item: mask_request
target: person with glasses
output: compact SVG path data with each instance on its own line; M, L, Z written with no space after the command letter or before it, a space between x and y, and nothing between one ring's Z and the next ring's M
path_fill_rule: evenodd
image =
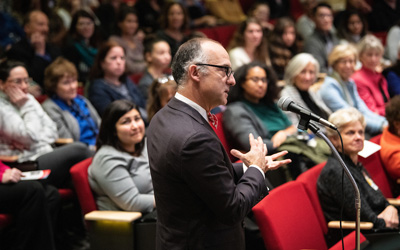
M221 126L209 113L212 108L226 104L229 90L235 83L228 53L220 43L206 38L195 38L181 45L172 61L172 74L178 85L178 91L168 104L153 117L147 130L149 162L157 207L157 224L156 249L191 249L198 250L202 249L239 250L245 249L243 221L252 208L267 192L264 175L266 171L278 168L291 160L274 161L287 153L283 152L266 157L266 147L261 138L255 139L253 135L247 135L252 146L247 154L233 149L232 154L246 164L232 164L220 141L211 126Z
M33 96L28 93L29 83L29 75L23 63L7 60L0 63L0 129L1 133L0 142L0 155L7 156L14 156L18 158L16 162L10 162L10 166L20 168L25 166L32 170L36 170L51 169L49 177L43 182L59 187L69 187L70 183L70 178L69 169L75 164L91 156L91 154L86 145L80 142L76 142L55 148L52 147L58 137L56 124L53 122Z
M96 139L101 120L96 110L90 102L84 97L77 94L78 84L78 72L74 64L66 59L61 57L59 57L45 69L45 91L49 97L42 105L43 108L57 125L58 134L60 138L71 138L75 141L80 141L86 144L93 149L96 143Z
M329 70L327 58L333 47L339 44L339 39L333 31L333 13L332 9L330 5L325 3L319 3L313 10L313 16L315 24L315 29L311 36L305 37L304 48L304 52L312 54L316 58L320 65L320 71L328 74Z
M319 89L318 92L324 102L329 108L333 112L343 108L353 107L360 111L364 115L366 122L366 131L370 136L378 134L382 132L383 128L387 126L386 118L371 111L360 97L355 83L351 76L353 75L358 53L355 47L350 44L342 44L335 47L329 55L328 61L333 70L332 74L330 76L326 76L323 83Z
M290 121L285 113L277 106L276 102L280 95L280 90L276 83L277 82L275 73L270 67L258 62L254 62L240 67L236 72L235 77L237 84L231 90L228 100L228 104L223 116L223 123L229 141L233 147L244 151L249 150L250 145L246 138L249 133L260 136L267 146L268 152L273 152L285 149L289 151L288 158L292 159L292 163L289 170L294 180L301 172L325 160L330 150L323 146L317 145L315 140L311 144L305 139L299 139L303 134L298 133L296 126ZM281 184L287 180L281 176L283 178L269 178L275 186ZM285 174L281 172L278 174Z

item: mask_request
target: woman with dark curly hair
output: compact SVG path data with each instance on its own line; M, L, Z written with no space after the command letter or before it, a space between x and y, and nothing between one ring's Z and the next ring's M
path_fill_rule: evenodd
M249 149L250 145L246 140L251 132L256 138L260 136L266 145L269 153L273 152L277 150L288 150L293 166L289 168L292 174L292 178L296 178L301 172L314 165L325 160L330 152L324 147L317 146L317 140L312 143L298 138L297 128L293 125L276 103L280 93L280 88L276 85L277 80L274 71L263 63L255 62L241 66L235 73L235 79L237 84L232 88L228 98L228 105L223 115L223 123L228 136L233 148L245 151Z
M368 31L367 26L367 22L365 18L361 13L356 10L349 10L343 13L343 19L339 20L337 31L338 32L338 36L341 40L342 43L345 42L356 44L366 35Z

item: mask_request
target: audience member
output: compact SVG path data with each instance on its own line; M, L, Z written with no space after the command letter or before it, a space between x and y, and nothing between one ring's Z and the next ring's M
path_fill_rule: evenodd
M366 19L360 12L356 11L349 10L344 13L342 18L339 23L337 29L338 36L341 40L339 41L342 43L348 43L357 44L368 32Z
M254 18L262 25L263 29L263 33L266 38L268 34L268 33L274 29L274 25L270 22L270 9L268 4L267 3L259 2L255 2L250 8L248 12L248 17L252 17Z
M381 0L379 1L373 1L372 6L372 11L368 15L368 19L369 29L374 32L386 32L394 25L399 21L400 17L400 0Z
M47 112L51 119L56 123L59 137L62 138L71 138L75 141L80 141L92 147L94 147L96 143L96 138L98 133L98 129L101 121L97 112L90 102L84 97L77 94L78 83L77 78L78 74L75 65L63 58L59 57L45 69L45 91L49 97L42 105L43 109Z
M158 21L159 17L161 14L161 10L164 5L164 0L138 0L134 6L137 11L139 22L139 26L144 30L146 34L150 34L154 33L159 29L159 25Z
M397 53L397 61L391 66L387 68L383 71L384 76L385 75L388 85L388 90L390 97L393 97L400 94L400 36L398 42L398 47L399 49Z
M392 63L396 62L398 58L398 54L399 50L398 51L398 46L400 39L400 21L399 21L389 29L386 40L385 53L384 55L386 59L389 59Z
M390 100L386 106L386 117L389 123L388 127L383 130L382 136L380 141L381 149L380 153L383 164L389 175L391 179L396 180L400 178L400 115L400 95L394 97Z
M275 19L286 16L290 16L290 0L260 0L258 1L266 3L269 5L271 12L271 19Z
M287 17L282 17L277 20L274 30L269 34L269 38L268 43L270 60L273 68L277 74L279 80L283 79L285 68L292 57L301 51L301 42L299 38L296 33L295 24L291 18Z
M384 117L377 114L368 109L366 105L359 95L354 81L351 77L354 72L354 68L357 58L357 50L352 44L342 44L335 47L329 56L329 65L333 68L333 72L330 76L326 76L324 82L319 90L320 95L327 106L334 112L342 108L353 107L360 111L364 115L366 122L366 130L369 135L375 135L381 133L383 128L388 124Z
M244 14L239 0L221 0L217 1L213 0L204 0L206 8L209 10L212 15L222 20L226 23L234 24L238 24L246 19L246 15Z
M187 9L189 18L190 18L190 28L205 27L212 27L218 24L218 19L214 16L209 14L208 11L200 0L179 0L184 6Z
M297 104L309 110L326 120L327 120L332 111L327 107L318 93L311 89L311 86L316 82L319 71L319 66L318 62L311 54L305 53L300 53L292 58L289 62L285 70L284 80L286 84L281 93L282 97L289 97ZM298 124L300 119L298 114L287 111L285 113L293 124ZM325 131L324 127L320 128Z
M229 95L227 107L223 114L223 123L232 146L237 149L245 151L249 150L250 146L247 140L249 132L256 137L260 136L266 145L269 153L278 150L288 150L293 163L289 169L292 173L292 177L295 178L303 171L326 159L325 153L329 153L329 149L322 142L320 146L307 146L307 141L297 140L297 129L283 112L276 104L280 91L276 83L276 76L271 68L257 62L253 62L242 66L236 72L235 77L237 84L232 89Z
M0 57L7 50L11 48L11 46L17 42L22 38L25 36L24 30L15 18L9 14L3 11L0 11L0 27L3 27L0 31Z
M86 85L89 77L90 70L93 65L96 55L98 51L97 47L99 46L100 42L100 38L95 23L95 19L91 14L84 10L78 10L73 16L70 29L69 30L69 34L68 40L63 50L63 56L70 61L76 65L78 72L78 80L82 85Z
M249 63L256 60L264 63L271 66L270 58L269 57L266 39L263 36L263 30L261 24L254 18L248 18L240 24L235 33L230 43L229 48L229 54L232 65L232 69L235 70L241 66Z
M25 64L29 74L33 79L37 83L43 88L44 74L45 68L57 57L61 54L59 49L46 41L49 33L49 21L47 16L42 11L34 10L27 15L23 25L26 37L13 45L6 53L7 58L23 62ZM40 95L40 91L32 89L29 91L36 96Z
M343 144L336 131L329 129L328 134L329 139L339 152L341 152L342 159L348 168L358 187L361 198L360 220L373 223L375 229L386 228L398 228L399 220L398 215L398 211L394 206L390 205L370 176L367 171L358 159L358 153L364 148L364 131L366 123L362 114L354 108L346 108L335 112L330 116L329 121L335 125L342 136ZM343 178L343 169L339 161L332 154L321 172L317 182L317 189L319 198L325 217L328 222L333 220L354 221L356 220L355 194L352 185L347 177ZM328 242L337 242L337 235L333 230L328 232ZM342 145L344 150L342 152Z
M110 40L117 42L122 47L123 47L126 53L126 70L127 74L132 74L143 73L145 69L146 65L144 58L143 51L143 41L141 37L138 33L140 33L139 28L138 18L135 9L132 7L126 6L120 8L117 15L117 34L110 37Z
M172 58L174 56L178 49L180 45L189 39L189 36L185 33L189 27L189 19L186 8L180 3L176 2L168 2L164 7L161 14L160 19L160 27L161 29L156 32L157 36L161 38L166 41L170 46Z
M139 88L143 96L148 100L148 90L154 79L161 78L165 76L165 72L169 69L171 61L171 53L169 44L164 40L155 36L150 35L145 38L144 45L144 55L147 65L146 71L139 81Z
M101 4L95 9L95 13L98 18L99 18L101 31L104 40L107 40L114 32L114 31L116 24L117 18L117 14L121 6L124 5L123 0L108 0L104 1L101 1Z
M90 101L96 109L98 113L102 116L105 109L109 104L115 100L124 99L131 100L143 110L145 115L145 101L139 90L126 74L125 69L126 65L124 49L117 43L112 41L108 41L100 48L91 71L91 77L90 75L91 82L89 86L88 95Z
M62 19L64 27L68 30L69 30L71 25L72 19L74 14L82 8L82 5L81 0L58 0L57 3L56 8L56 12L58 16Z
M10 226L4 229L0 237L2 249L32 249L55 250L54 226L59 208L60 197L57 189L49 185L44 185L37 181L20 181L23 174L21 171L15 168L10 168L0 161L0 213L12 214L13 220Z
M361 14L359 15L365 16L372 11L372 9L369 3L373 1L366 0L346 0L345 7L346 8L336 12L334 18L334 23L335 27L339 27L345 15L349 12L356 12Z
M177 84L174 80L172 76L168 76L156 79L155 79L149 89L149 98L147 104L148 121L150 122L152 118L160 109L164 107L175 94L177 90Z
M352 78L356 84L359 95L370 110L382 116L385 116L385 103L389 100L388 85L386 79L382 73L381 62L384 51L383 46L379 39L372 35L366 35L358 44L358 55L363 67L356 71L352 76Z
M40 105L33 96L27 93L29 82L29 76L27 71L23 64L8 60L0 63L0 130L3 134L0 138L0 155L13 156L18 156L18 161L10 166L21 166L25 164L29 164L31 169L50 169L52 174L44 181L57 187L65 187L68 183L70 179L69 168L78 162L89 157L90 153L87 147L83 144L78 142L59 147L53 149L51 145L58 138L56 125L44 111Z
M101 125L97 142L97 151L88 170L90 187L95 192L96 202L99 210L119 210L141 212L152 212L155 208L155 203L147 150L147 144L145 136L145 125L137 106L131 102L126 100L118 100L111 103L104 113L104 118Z
M314 31L311 36L305 38L304 51L311 54L316 58L320 65L320 71L324 73L329 72L328 65L328 55L332 50L332 48L340 42L336 35L333 31L333 13L331 8L329 4L323 3L319 3L313 10L313 16L315 24L316 25Z
M305 39L310 36L311 36L314 31L315 27L315 23L313 19L313 9L317 6L318 2L318 0L300 0L304 14L299 17L296 22L296 31L301 35L303 39Z

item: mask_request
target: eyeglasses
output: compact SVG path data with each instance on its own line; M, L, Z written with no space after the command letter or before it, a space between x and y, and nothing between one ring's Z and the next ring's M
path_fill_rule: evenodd
M234 72L231 67L227 66L216 65L210 64L209 64L198 63L194 65L201 66L208 66L213 67L220 68L225 70L225 73L228 78L232 75L233 77Z
M31 84L33 82L32 78L17 78L13 79L11 79L7 80L15 84L22 84L22 82L25 82L27 84Z
M258 83L260 81L263 83L267 83L267 81L268 81L266 77L248 77L250 78L246 78L246 80L250 80L254 82L254 83Z

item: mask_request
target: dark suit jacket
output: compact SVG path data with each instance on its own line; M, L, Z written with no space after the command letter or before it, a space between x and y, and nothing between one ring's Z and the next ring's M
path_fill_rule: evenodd
M47 66L59 56L62 54L59 48L48 43L46 43L46 55L50 57L44 58L35 54L34 48L31 45L27 39L22 39L11 47L6 53L7 58L19 61L24 63L28 72L30 77L43 88L44 84L44 72Z
M251 209L267 192L262 174L255 168L249 168L244 174L240 164L234 167L217 136L206 120L193 108L174 98L154 116L148 129L148 151L157 209L157 249L218 249L241 250L245 249L243 226L243 219Z

